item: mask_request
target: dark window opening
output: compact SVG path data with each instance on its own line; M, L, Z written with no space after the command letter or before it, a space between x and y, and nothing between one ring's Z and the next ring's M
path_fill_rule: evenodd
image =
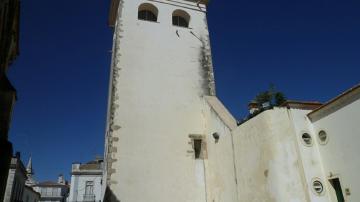
M302 136L302 138L305 144L308 145L312 145L312 140L311 136L307 133L304 133Z
M199 159L203 157L201 155L202 151L202 140L200 139L194 139L194 147L195 155L195 159Z
M327 139L327 135L325 131L321 130L323 131L320 131L318 135L319 135L319 140L320 138L321 143L326 143Z
M344 196L342 191L341 184L339 178L335 178L333 179L329 179L330 182L335 191L337 197L337 201L340 202L345 202Z
M148 10L142 10L138 12L138 19L147 21L151 21L156 22L157 20L157 16L152 12Z
M173 25L183 27L188 27L189 25L188 21L184 18L180 16L174 16L172 17Z
M313 187L314 191L318 194L321 194L323 192L324 188L321 182L317 180L313 182Z

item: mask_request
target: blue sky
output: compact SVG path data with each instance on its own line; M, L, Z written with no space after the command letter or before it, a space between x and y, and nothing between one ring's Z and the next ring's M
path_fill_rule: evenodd
M111 56L109 52L112 41L112 31L107 26L107 20L109 1L89 0L64 0L60 1L38 0L22 0L20 55L10 70L10 77L18 91L18 99L14 112L10 138L13 142L16 150L21 151L24 162L32 154L37 180L56 180L58 173L64 173L68 180L72 162L78 161L85 162L92 159L95 155L103 153L108 87L108 79ZM245 116L247 112L246 104L259 92L267 89L270 83L274 83L278 89L284 92L289 99L326 101L358 83L360 70L360 2L355 0L338 1L332 0L275 0L271 1L265 0L212 0L209 9L208 16L218 96L237 118Z

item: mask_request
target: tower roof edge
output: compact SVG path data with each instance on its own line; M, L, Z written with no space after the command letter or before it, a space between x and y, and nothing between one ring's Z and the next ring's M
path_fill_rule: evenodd
M110 0L110 6L109 13L108 24L110 27L114 27L116 22L117 15L118 9L120 2L120 0Z
M120 0L110 0L110 7L109 11L108 24L110 27L114 27L115 25L118 13L119 3L120 5ZM211 0L183 0L186 1L196 3L197 5L201 4L208 5L210 1Z

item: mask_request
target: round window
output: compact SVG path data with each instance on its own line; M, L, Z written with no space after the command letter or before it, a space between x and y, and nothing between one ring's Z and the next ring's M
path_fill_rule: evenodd
M311 146L312 144L312 140L311 136L307 133L303 133L302 138L304 144L308 146Z
M328 137L326 132L322 130L318 133L318 135L319 139L321 144L326 144L328 140Z
M318 180L314 180L312 186L315 193L319 195L323 193L324 189L323 184Z

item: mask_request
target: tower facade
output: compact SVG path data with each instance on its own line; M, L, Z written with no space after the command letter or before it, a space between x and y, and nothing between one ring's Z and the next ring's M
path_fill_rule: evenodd
M235 120L215 96L215 86L206 15L206 1L184 0L172 1L164 0L114 0L111 7L110 24L114 30L109 103L105 149L105 201L152 202L161 202L170 201L175 202L236 201L236 190L231 135L231 129L236 126Z

